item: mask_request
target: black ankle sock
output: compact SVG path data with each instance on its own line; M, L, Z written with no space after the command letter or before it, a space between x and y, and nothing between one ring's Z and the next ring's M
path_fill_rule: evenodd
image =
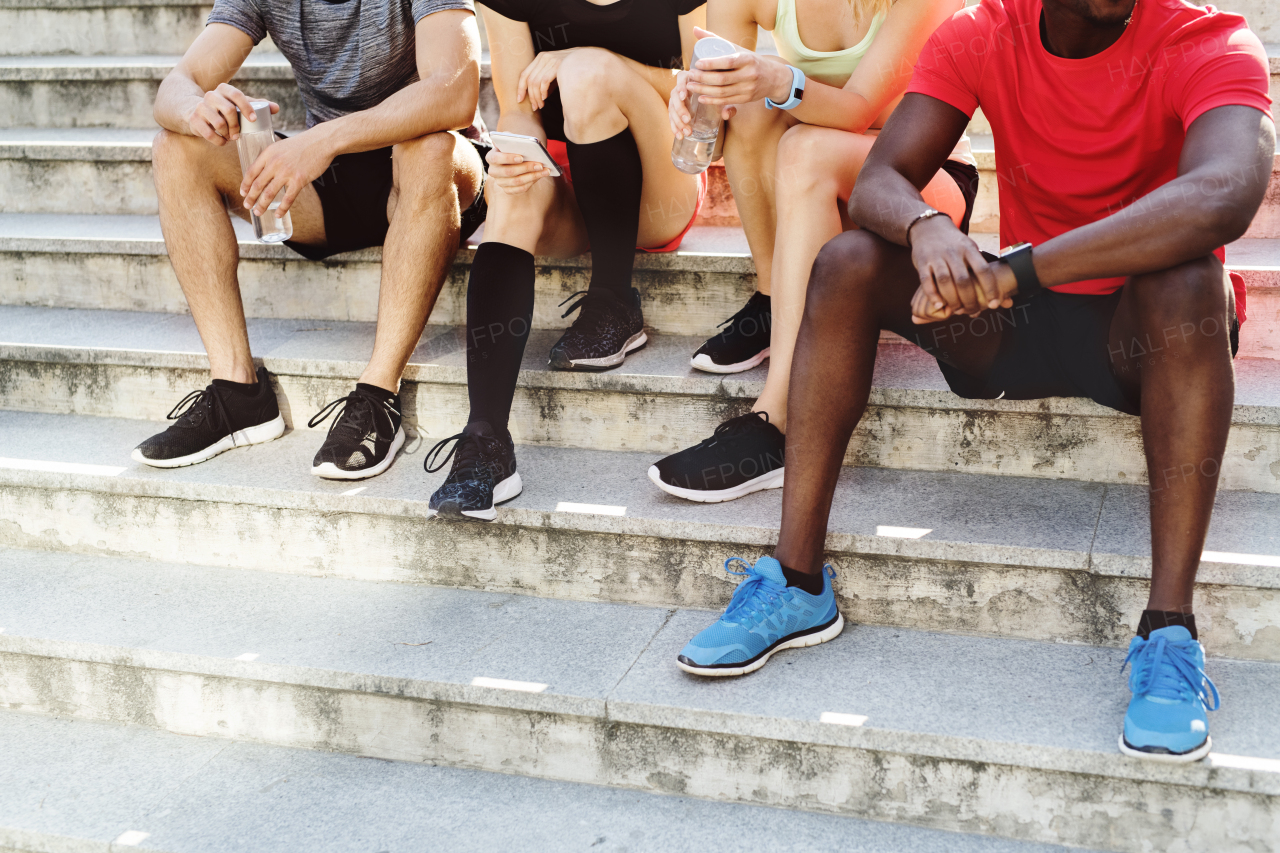
M1136 634L1148 641L1152 631L1175 625L1180 625L1187 628L1193 639L1198 639L1194 615L1174 611L1144 610L1141 617Z
M218 387L243 396L255 396L259 391L259 383L256 381L252 383L240 383L222 379L213 379L211 383Z
M567 151L578 205L583 216L590 243L592 266L590 289L605 288L621 298L629 298L638 231L643 178L642 163L635 140L628 128L614 137L590 144L567 143Z
M800 572L782 565L782 571L788 586L798 588L812 595L817 595L822 593L825 584L822 571L812 573Z
M503 243L485 242L477 248L471 269L467 297L467 370L470 407L469 422L486 421L500 434L506 431L520 367L532 320L535 284L534 256L527 251Z
M393 402L398 395L397 393L368 383L358 382L357 388L387 402Z

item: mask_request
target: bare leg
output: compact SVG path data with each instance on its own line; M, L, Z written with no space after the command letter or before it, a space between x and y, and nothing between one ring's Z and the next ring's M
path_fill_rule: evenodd
M906 335L928 335L945 324L914 326L910 318L910 300L919 282L907 250L866 231L856 230L843 233L823 246L814 265L793 365L788 406L791 416L786 451L786 471L781 532L775 554L780 563L797 571L816 572L821 569L828 517L845 450L869 398L880 330L887 329ZM949 336L948 362L971 373L983 373L995 359L1004 326L992 330L983 317L982 331ZM969 322L968 318L954 318L950 322Z
M630 128L641 157L643 172L641 211L637 245L659 246L671 241L688 225L696 206L698 178L676 170L669 157L673 142L665 101L649 81L608 51L587 49L574 53L561 64L558 77L565 118L565 135L575 143L587 144L608 139Z
M736 115L727 123L723 155L728 179L757 272L757 291L770 295L777 232L776 167L779 143L787 130L798 122L783 110L767 110L761 101L738 106Z
M786 433L788 420L786 405L793 352L804 312L806 291L813 262L822 246L842 231L854 227L847 217L844 207L876 137L814 126L797 126L784 134L778 153L778 233L773 259L772 323L769 372L765 388L752 409L769 413L770 422ZM953 178L940 170L922 193L927 203L949 214L958 225L964 215L964 200Z
M1221 464L1231 421L1234 393L1234 370L1230 352L1228 319L1232 296L1219 261L1210 257L1157 273L1135 277L1127 284L1112 324L1110 343L1114 369L1122 381L1141 389L1142 430L1149 477L1153 567L1148 609L1190 614L1195 580L1211 516Z
M239 189L242 176L235 145L215 146L202 139L161 130L153 142L153 169L158 198L161 224L169 256L209 357L212 377L246 383L256 382L237 277L238 247L227 211L228 206L243 218L246 214L240 202ZM310 185L300 193L291 210L295 241L311 244L324 244L323 218L317 194Z
M393 189L386 208L390 226L384 244L377 327L372 358L359 380L394 392L398 391L401 375L421 335L458 247L460 214L472 202L482 183L482 163L473 145L458 134L436 133L393 146Z

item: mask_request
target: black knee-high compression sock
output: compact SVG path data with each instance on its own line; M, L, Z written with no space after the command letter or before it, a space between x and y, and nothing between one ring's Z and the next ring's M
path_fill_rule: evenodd
M605 288L622 297L629 297L639 223L643 173L639 151L630 130L625 129L614 137L589 144L567 143L567 150L576 198L583 216L590 243L593 266L590 289Z
M535 277L534 258L530 252L503 243L485 242L476 251L470 274L467 298L467 370L470 407L469 422L485 420L500 434L506 429L524 350L530 330L533 310Z

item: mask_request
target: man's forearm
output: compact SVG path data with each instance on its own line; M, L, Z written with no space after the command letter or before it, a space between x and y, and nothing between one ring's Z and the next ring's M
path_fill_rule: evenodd
M173 132L185 135L194 135L186 118L203 97L205 93L195 81L183 74L173 71L163 80L159 88L153 110L153 117L160 126Z
M903 175L894 169L877 168L869 170L865 169L855 186L849 205L849 213L852 220L861 227L865 228L898 245L907 245L907 228L917 215L930 209L915 186Z
M1035 247L1034 262L1038 277L1045 287L1090 279L1137 275L1162 270L1202 256L1242 236L1257 205L1252 186L1270 176L1270 163L1242 165L1240 173L1192 172L1164 185L1130 205L1094 223L1069 231Z
M466 128L473 120L479 92L479 64L444 81L434 77L415 82L389 97L375 107L318 124L305 133L326 145L331 156L382 148L437 132Z

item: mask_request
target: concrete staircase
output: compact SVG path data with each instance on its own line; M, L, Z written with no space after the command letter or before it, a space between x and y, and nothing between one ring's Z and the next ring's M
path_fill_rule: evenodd
M291 430L281 440L166 473L133 464L128 455L184 393L207 382L207 363L161 243L149 170L150 104L157 83L197 31L207 9L171 0L0 0L0 214L0 699L0 851L419 849L653 849L815 849L1037 853L1064 845L1122 851L1272 851L1280 842L1280 450L1280 187L1228 259L1250 286L1234 423L1196 610L1225 707L1212 716L1215 752L1197 766L1169 767L1129 761L1114 746L1127 695L1118 671L1150 570L1144 467L1137 421L1083 401L987 402L955 399L927 356L886 341L868 417L850 446L827 541L848 630L822 649L785 655L749 679L709 684L678 672L672 659L733 592L721 561L766 553L777 534L780 494L761 494L726 505L688 505L655 490L643 474L654 458L700 439L759 394L763 370L720 379L688 369L688 355L754 288L754 271L730 202L714 207L677 254L639 257L636 274L653 340L620 371L586 376L546 371L544 355L564 322L552 306L585 283L589 258L540 262L537 314L512 418L527 490L489 525L427 523L424 502L443 476L420 471L424 448L461 427L467 411L461 332L469 250L463 250L402 390L415 440L386 475L360 484L317 481L307 469L321 435L303 425L320 404L348 392L371 347L380 253L373 249L314 264L241 234L241 276L255 350L272 374ZM302 126L290 71L275 53L259 50L241 76ZM980 242L994 247L996 163L980 137L984 184ZM1246 12L1266 39L1280 43L1280 18L1264 4Z

